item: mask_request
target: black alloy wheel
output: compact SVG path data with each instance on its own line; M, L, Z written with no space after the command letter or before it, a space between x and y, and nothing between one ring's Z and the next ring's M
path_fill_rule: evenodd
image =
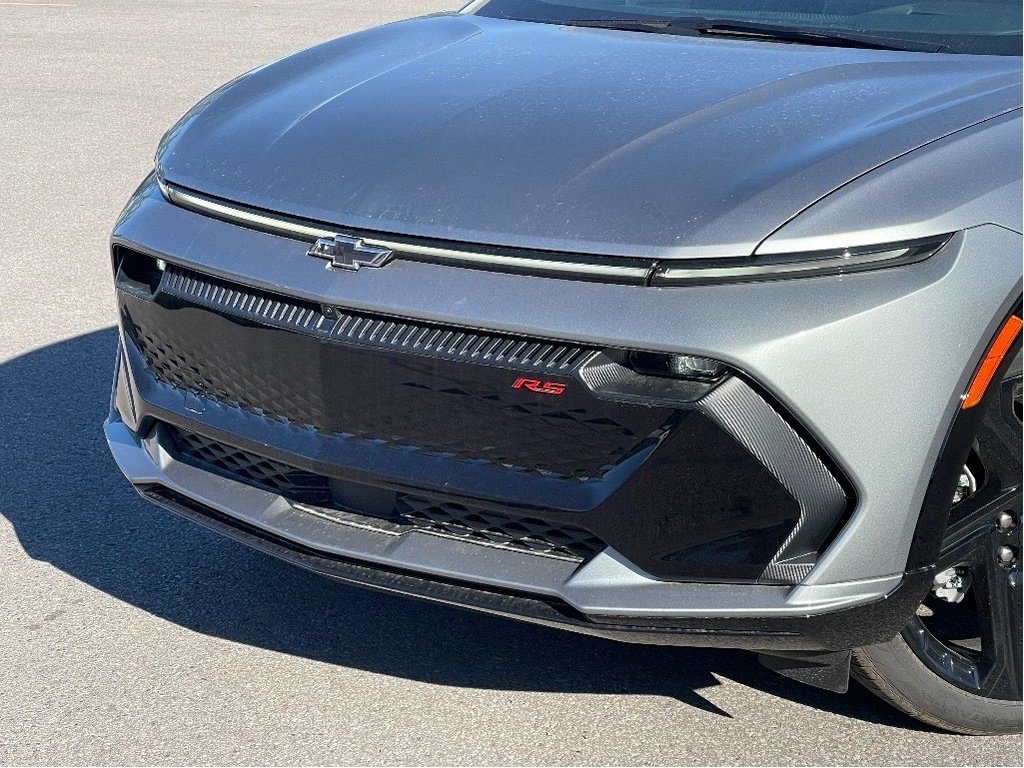
M901 634L889 642L854 650L852 672L861 683L908 714L942 729L966 734L995 734L1022 731L1022 556L1022 395L1020 342L1018 338L1001 368L970 421L973 435L967 455L962 457L935 568L935 584Z

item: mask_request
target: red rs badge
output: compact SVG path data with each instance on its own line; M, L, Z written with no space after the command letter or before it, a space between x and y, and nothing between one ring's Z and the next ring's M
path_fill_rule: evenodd
M514 389L526 389L530 391L542 394L555 395L562 395L566 388L566 384L555 382L543 382L539 380L523 378L519 378L512 385Z

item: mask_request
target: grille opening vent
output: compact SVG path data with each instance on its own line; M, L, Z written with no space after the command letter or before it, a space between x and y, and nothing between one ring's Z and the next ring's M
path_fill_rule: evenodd
M410 530L417 529L492 546L582 562L606 547L603 541L582 528L548 521L533 516L515 517L484 508L408 494L396 494L391 509L351 509L348 504L338 504L329 478L233 447L191 431L165 424L164 428L169 435L177 458L186 463L237 481L273 492L291 500L326 508L336 507L386 524L391 531L395 525Z
M454 360L523 366L554 372L572 372L593 349L574 344L438 324L425 321L397 318L313 303L238 284L170 264L167 268L168 280L164 288L167 293L216 311L290 330L339 341L393 351L415 352Z
M154 294L161 283L166 265L155 258L140 252L120 246L114 248L114 258L116 281L119 287L147 296Z
M188 463L241 482L275 492L290 499L312 504L329 504L332 498L326 478L221 443L184 429L168 428L179 458Z
M458 503L435 501L408 495L398 497L397 510L402 519L417 527L479 542L520 550L579 560L587 559L605 547L603 542L585 530L572 526L548 522L532 517L514 518L486 510L468 507Z

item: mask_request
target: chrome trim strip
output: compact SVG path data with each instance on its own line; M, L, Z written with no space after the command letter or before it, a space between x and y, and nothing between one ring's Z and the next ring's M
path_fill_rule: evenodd
M902 248L878 252L859 259L855 257L847 261L836 259L808 259L808 261L771 263L722 267L694 267L663 265L659 268L657 275L658 280L668 282L729 280L733 281L748 278L779 278L818 273L830 269L851 271L855 269L873 266L881 266L881 262L895 261L908 254L908 249Z
M651 267L633 267L617 265L555 261L531 258L469 252L369 239L363 239L366 244L392 249L398 254L414 254L433 261L515 268L533 271L541 271L572 275L582 275L627 278L644 281L653 269L653 262Z
M905 243L854 248L842 253L803 254L801 259L783 260L775 257L754 261L744 259L735 264L697 264L692 261L648 260L644 267L584 260L574 261L488 253L380 239L326 229L290 218L277 217L175 187L156 177L163 196L174 205L229 222L282 236L309 242L341 236L358 238L365 245L393 251L397 259L447 264L471 268L485 268L570 277L611 280L628 284L662 286L833 275L911 264L927 259L942 247L950 238L949 234Z
M158 185L165 198L175 205L226 220L289 237L313 241L320 238L333 239L337 233L332 231L309 226L261 214L239 207L232 206L201 196L175 188L158 179Z
M457 266L501 268L570 276L602 277L644 283L655 267L652 260L648 266L634 266L588 262L574 262L475 252L351 235L359 238L365 245L394 250L396 258L453 264ZM351 234L328 230L289 219L274 217L177 188L157 178L158 185L165 198L173 204L199 213L282 236L309 241Z

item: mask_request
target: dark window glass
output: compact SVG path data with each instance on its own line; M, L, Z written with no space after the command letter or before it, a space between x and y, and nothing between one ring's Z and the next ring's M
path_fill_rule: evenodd
M970 2L959 0L928 0L924 2L888 2L884 0L490 0L472 12L483 16L555 23L588 20L661 20L676 19L692 23L698 18L718 23L759 24L801 31L840 36L846 34L862 42L875 40L890 47L912 50L936 50L940 52L1003 55L1021 55L1022 0L989 0ZM678 29L665 28L664 33L679 33Z

